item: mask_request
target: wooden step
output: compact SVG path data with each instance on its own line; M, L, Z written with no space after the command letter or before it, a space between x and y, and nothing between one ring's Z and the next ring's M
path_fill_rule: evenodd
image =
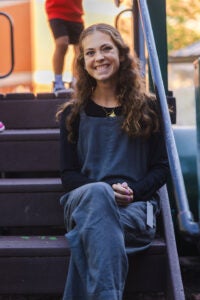
M0 239L0 294L42 294L62 294L67 274L70 252L66 238L63 236L2 236ZM166 267L166 247L163 240L155 240L150 248L141 254L129 257L130 268L127 281L126 293L141 291L151 291L158 290L162 291L167 289L167 274L163 271Z
M57 256L66 256L70 254L68 244L66 238L63 236L0 236L0 257L31 257L36 256L40 257Z
M62 188L59 179L43 179L43 184L41 178L31 179L2 179L0 182L1 202L0 213L1 227L6 226L25 226L27 234L15 236L0 236L0 279L2 283L0 287L0 293L37 294L57 294L62 293L66 277L69 258L69 250L64 236L58 237L52 232L55 224L64 227L63 216L63 212L59 202L59 198L62 192ZM128 297L137 292L164 292L168 295L166 299L173 300L183 300L184 296L173 231L168 199L164 192L161 192L161 208L162 212L161 216L164 223L164 235L166 242L162 239L154 241L150 249L135 256L130 256L129 261L130 268L126 288L126 293ZM47 225L51 227L47 237L43 234L41 238L42 228ZM40 237L31 235L32 230L35 226L40 228ZM57 196L54 192L58 192ZM34 279L34 286L32 283Z
M28 95L24 94L9 94L4 97L0 102L1 121L3 121L5 125L6 129L28 129L51 128L58 128L58 123L56 122L55 115L57 110L59 106L70 99L70 93L66 94L65 97L56 98L54 94L41 93L36 96L32 94Z
M63 212L59 200L64 191L59 178L17 178L13 179L0 179L0 226L5 227L23 227L40 226L42 231L42 226L64 226L63 219Z
M7 193L26 193L32 191L33 193L40 192L40 193L45 192L63 192L63 188L61 184L61 179L59 178L2 178L4 179L0 179L0 194Z
M15 172L48 171L59 171L59 129L31 129L29 130L6 130L0 134L0 147L1 151L0 160L1 172Z

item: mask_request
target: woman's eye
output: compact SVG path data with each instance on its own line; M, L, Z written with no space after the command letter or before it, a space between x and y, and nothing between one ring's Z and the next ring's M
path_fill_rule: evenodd
M104 53L105 52L110 52L108 51L112 50L112 47L110 46L106 46L102 49Z
M93 56L94 55L94 51L90 51L92 50L86 52L86 56Z

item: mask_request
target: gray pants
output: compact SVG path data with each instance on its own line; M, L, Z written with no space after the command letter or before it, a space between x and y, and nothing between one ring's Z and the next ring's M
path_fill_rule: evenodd
M155 234L155 216L153 216L154 224L152 228L146 225L147 215L147 206L146 202L135 202L125 207L121 207L117 206L112 188L108 184L101 182L84 185L61 197L61 203L64 207L64 216L67 232L66 236L71 250L71 254L66 285L64 291L63 300L120 300L122 299L125 282L128 270L127 252L134 253L146 249L150 244Z

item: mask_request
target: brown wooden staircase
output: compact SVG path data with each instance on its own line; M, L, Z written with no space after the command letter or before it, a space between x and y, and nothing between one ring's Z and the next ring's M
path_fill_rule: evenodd
M71 97L69 92L63 97L57 97L53 94L40 94L36 95L29 94L14 94L0 95L0 106L1 118L7 129L0 134L0 233L0 294L15 295L19 294L30 295L44 295L51 294L56 296L62 294L66 278L70 253L67 242L64 236L65 231L64 226L62 209L59 203L59 198L64 193L59 176L59 132L58 125L55 120L55 113L59 105ZM161 196L162 213L159 222L157 237L149 250L129 258L130 264L124 298L128 300L133 300L136 293L162 293L167 300L185 300L180 270L168 197L166 187L160 190Z

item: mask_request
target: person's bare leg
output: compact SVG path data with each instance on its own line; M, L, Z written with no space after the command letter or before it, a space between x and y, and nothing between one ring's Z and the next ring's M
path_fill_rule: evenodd
M62 74L64 65L64 61L65 55L67 51L69 43L69 41L68 36L64 36L57 38L55 41L55 48L53 56L53 69L55 74Z
M79 53L79 49L78 44L75 44L73 48L74 48L74 55L72 63L72 80L71 85L73 89L74 84L75 86L77 76L76 67L76 59Z
M65 56L68 48L69 42L68 36L64 36L57 38L55 41L55 49L53 55L53 69L55 76L55 83L54 88L57 87L60 89L63 87L64 88L63 82L62 79L63 70L64 66Z

